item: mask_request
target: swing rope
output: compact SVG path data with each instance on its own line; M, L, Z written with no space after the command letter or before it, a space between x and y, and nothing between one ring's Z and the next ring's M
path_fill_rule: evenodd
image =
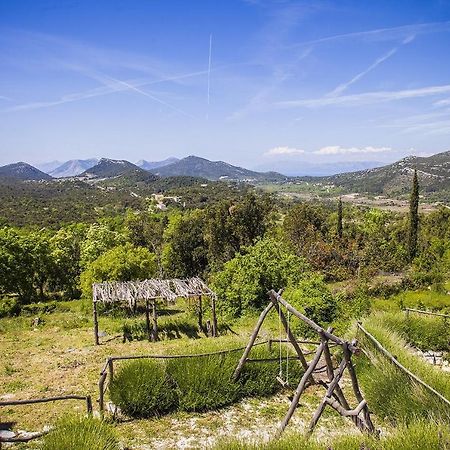
M281 307L282 306L278 305L279 309L279 376L281 379L283 374L282 369L282 339L281 335L282 333L281 314Z
M286 345L286 382L289 386L289 347L290 346ZM287 325L286 340L288 341L289 338L288 333L290 329L290 312L286 307L287 313Z

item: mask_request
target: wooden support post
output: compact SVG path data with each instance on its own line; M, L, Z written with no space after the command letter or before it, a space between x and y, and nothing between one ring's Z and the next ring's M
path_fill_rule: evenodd
M347 365L351 380L354 393L357 401L361 403L364 399L360 391L358 382L356 374L351 358L350 350L348 348L344 348L344 354L347 354L348 361L348 365ZM376 430L371 420L370 414L367 404L363 408L363 416L367 426L368 432L372 433Z
M146 300L145 309L146 325L146 329L148 338L148 342L152 340L152 332L150 324L150 316L149 305L149 301L148 299Z
M332 381L330 383L325 396L316 411L309 425L308 434L311 434L314 428L322 414L327 404L327 398L331 398L334 391L339 382L348 363L348 355L344 353L344 357L342 360L338 370ZM321 345L326 345L325 343Z
M100 417L103 418L104 410L104 386L107 375L106 369L103 373L102 371L99 381L99 398L98 403L99 401L99 407Z
M267 315L274 305L271 301L261 314L255 327L250 338L249 342L246 347L235 370L232 378L234 381L238 380L249 354L256 340L261 327L264 320Z
M202 297L200 294L198 297L197 313L198 311L198 326L200 331L204 331L203 322L203 312L202 301Z
M110 379L110 381L108 382L112 383L114 376L113 360L112 358L108 358L108 371Z
M87 412L88 414L92 414L93 410L92 405L92 400L90 395L86 396L86 402Z
M216 296L214 294L211 296L211 300L212 320L212 335L213 337L217 337L218 335L218 329L216 311Z
M306 386L306 384L312 373L316 367L320 359L323 352L323 342L318 347L316 351L315 355L308 368L302 377L298 386L294 394L291 404L287 413L280 425L277 431L276 437L279 438L283 432L292 416L299 402L301 396Z
M306 371L308 368L308 364L301 349L291 331L283 312L282 311L279 303L274 295L269 298L276 308L279 315L284 328L287 334L289 340L292 345L297 353L298 356L304 370ZM310 381L313 385L315 382L313 376L311 374Z
M157 314L157 309L156 298L154 298L152 304L152 318L153 324L152 341L155 342L158 340L158 333Z
M98 324L97 305L97 302L95 301L93 301L93 313L94 333L94 339L95 345L99 345L99 338L98 333L99 329Z

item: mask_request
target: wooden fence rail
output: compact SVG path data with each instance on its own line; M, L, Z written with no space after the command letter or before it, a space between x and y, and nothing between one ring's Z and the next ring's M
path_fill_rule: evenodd
M426 383L400 363L388 350L384 348L380 342L371 334L359 323L357 323L358 328L386 358L399 369L404 373L411 379L423 387L428 391L443 401L446 405L450 407L450 400L445 397L437 391L432 387Z
M99 397L98 399L100 415L103 416L104 412L104 398L106 391L108 374L109 376L109 384L113 380L114 374L114 362L117 361L128 360L151 359L183 359L212 356L223 355L236 352L239 352L245 349L245 347L240 347L238 348L230 349L207 353L173 355L140 355L118 356L114 356L108 357L100 373L100 376L98 384L99 392ZM267 339L254 344L255 346L267 344Z
M11 406L15 406L33 404L53 402L57 401L74 400L81 400L85 401L86 405L87 413L91 415L93 411L92 404L92 400L90 395L83 396L79 395L67 395L65 396L59 396L43 398L32 399L16 400L10 400L0 401L0 407ZM31 440L42 436L48 433L48 431L42 431L44 432L29 433L28 436L23 437L17 436L9 438L4 437L0 437L0 449L1 447L1 442L8 442L12 443L17 442L27 442Z
M404 310L408 316L409 312L412 312L427 315L436 316L446 318L450 318L450 315L444 314L421 310L410 308L405 308Z

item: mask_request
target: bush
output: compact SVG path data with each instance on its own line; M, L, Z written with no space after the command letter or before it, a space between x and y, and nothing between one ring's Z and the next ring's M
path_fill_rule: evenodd
M89 417L73 417L66 418L57 423L55 429L45 436L42 443L41 450L61 450L65 449L76 450L120 450L119 443L112 428L103 422Z
M317 275L312 276L300 282L295 289L288 289L284 292L283 296L288 302L311 320L324 327L328 325L337 317L338 307L336 300L324 282L322 277ZM308 335L311 330L307 325L299 321L295 321L292 327L294 332L300 335Z
M276 380L279 369L278 362L260 362L246 364L238 382L232 382L232 376L238 362L240 354L230 353L219 355L212 355L204 357L171 359L166 363L149 361L132 362L124 366L115 377L110 389L111 400L127 414L134 417L147 417L168 412L175 409L186 411L201 411L214 410L231 404L246 396L259 396L270 395L282 388ZM302 370L297 361L291 361L289 367L289 378L294 384L298 383ZM255 348L251 354L251 358L273 358L278 356L276 351L269 353L267 349ZM284 377L286 373L286 363L283 355L282 369Z
M173 377L176 382L179 399L179 409L186 411L203 411L212 410L232 404L240 397L240 385L231 381L232 374L237 364L238 360L237 356L229 354L196 358L190 358L182 360L178 359L169 360L168 365L169 372Z
M274 239L265 238L253 246L243 249L244 254L240 254L225 264L224 269L213 276L212 289L218 294L217 310L223 317L238 317L252 310L261 310L269 301L267 291L271 289L277 290L290 285L295 285L304 278L310 269L304 259L293 254L282 244Z
M149 360L141 361L137 360L125 365L117 374L114 378L110 386L110 396L113 403L120 407L123 412L132 417L150 417L164 414L177 408L178 404L178 394L174 381L168 374L166 370L166 364L161 361L153 361Z
M6 297L0 300L0 318L11 316L15 316L19 315L21 310L21 306L19 300L15 297Z

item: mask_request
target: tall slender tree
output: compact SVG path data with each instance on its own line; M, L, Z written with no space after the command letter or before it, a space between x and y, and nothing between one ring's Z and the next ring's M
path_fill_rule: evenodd
M343 209L342 200L340 196L339 199L338 204L338 208L337 215L338 213L337 220L337 233L340 240L342 239L343 233Z
M415 169L413 178L411 194L410 198L409 221L408 246L408 250L410 263L413 260L417 253L418 228L419 224L418 206L419 204L419 185L417 173Z

